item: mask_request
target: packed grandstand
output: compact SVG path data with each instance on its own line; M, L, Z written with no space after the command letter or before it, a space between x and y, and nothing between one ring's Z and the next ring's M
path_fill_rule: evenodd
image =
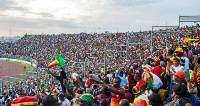
M185 26L180 28L180 32L176 29L171 29L171 31L157 31L152 37L152 51L151 48L151 31L137 32L111 33L97 33L89 34L85 33L77 34L71 34L47 35L43 34L39 35L31 35L27 34L15 42L0 42L0 57L4 57L6 55L17 55L37 60L38 64L37 69L32 72L26 77L26 81L16 81L13 86L5 85L0 98L1 105L11 105L17 104L15 100L20 97L28 98L35 97L33 104L47 106L76 106L74 105L86 106L146 106L150 105L155 106L160 106L164 105L171 106L175 105L188 106L198 106L200 91L200 42L199 38L200 34L200 27L198 24L194 26ZM60 54L65 61L62 67L57 66L50 68L47 66L56 59L53 57L57 54Z

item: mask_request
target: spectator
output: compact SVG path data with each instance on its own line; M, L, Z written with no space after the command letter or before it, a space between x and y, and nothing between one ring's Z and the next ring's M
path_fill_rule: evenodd
M58 105L58 100L52 95L49 95L45 96L42 100L42 106L58 106L59 104Z
M159 94L157 94L153 93L153 94L149 96L149 104L153 106L163 106L161 98Z

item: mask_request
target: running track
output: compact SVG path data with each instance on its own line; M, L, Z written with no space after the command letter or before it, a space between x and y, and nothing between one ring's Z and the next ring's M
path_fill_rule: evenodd
M24 72L24 67L21 66L13 63L0 62L0 79L1 79L5 76L13 76L15 74L20 74Z

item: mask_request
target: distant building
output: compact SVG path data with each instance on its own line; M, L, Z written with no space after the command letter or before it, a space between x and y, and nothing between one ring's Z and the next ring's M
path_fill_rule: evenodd
M13 37L6 37L2 36L1 38L0 36L0 42L13 42L18 40L22 37L17 36Z

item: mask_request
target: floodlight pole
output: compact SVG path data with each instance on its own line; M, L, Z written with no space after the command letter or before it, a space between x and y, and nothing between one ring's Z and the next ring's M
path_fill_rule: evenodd
M153 27L152 25L151 37L151 50L150 48L151 51L150 52L152 57L153 52L152 54L153 51L152 49L154 48L152 48L153 42L153 37L152 39L153 33Z
M180 46L179 42L180 34L180 14L179 16L179 21L178 34L178 46Z
M129 31L127 34L127 38L126 49L126 60L128 60L128 52L129 40L129 33L128 35Z
M107 34L105 34L105 41L104 54L104 69L106 73L106 55L107 43Z

